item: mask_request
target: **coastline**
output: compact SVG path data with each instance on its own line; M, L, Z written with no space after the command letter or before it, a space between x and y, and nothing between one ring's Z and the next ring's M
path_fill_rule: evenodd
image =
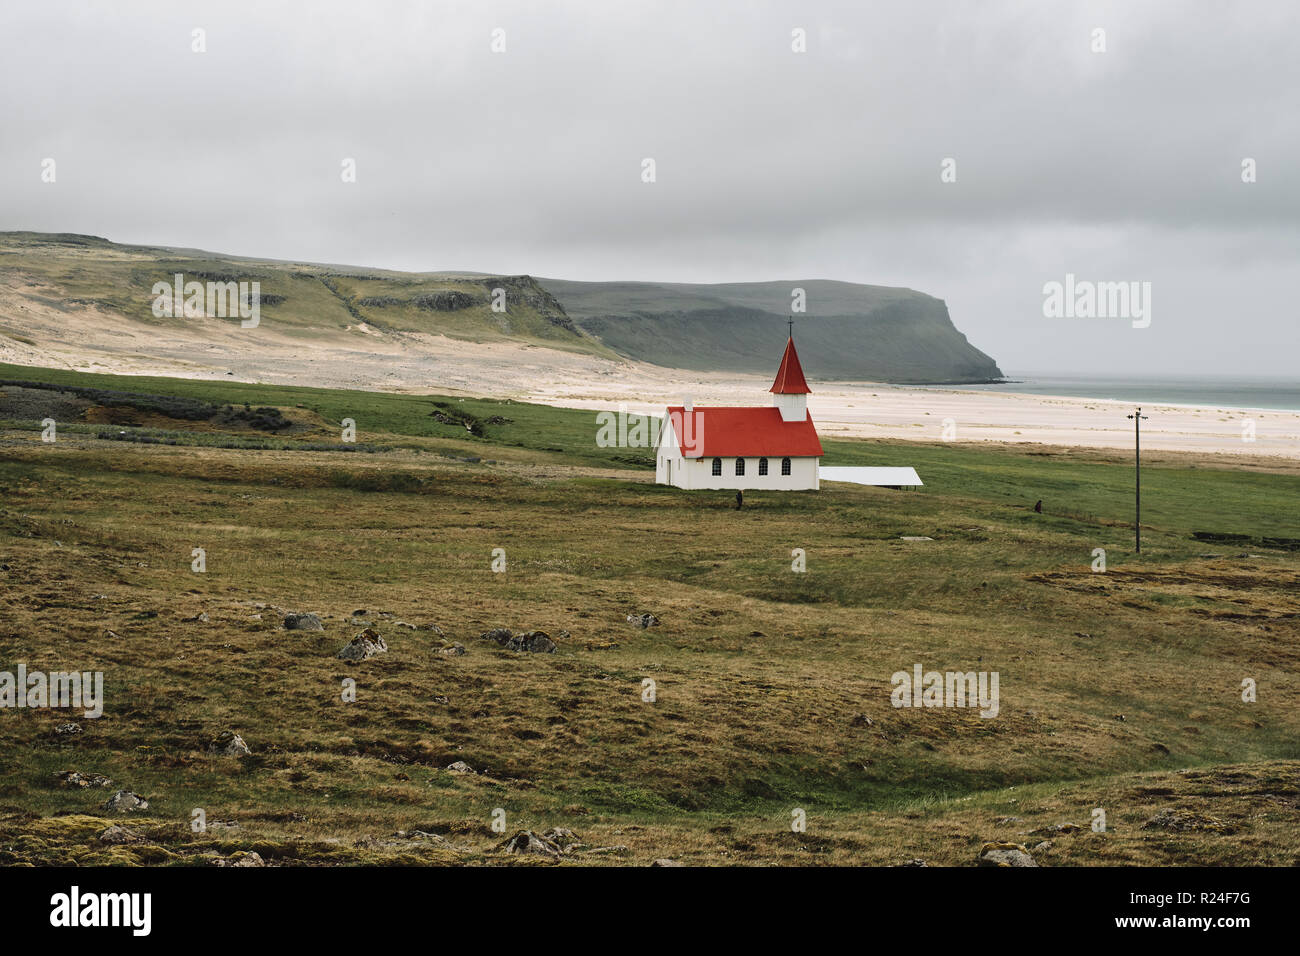
M0 362L127 375L150 375L398 392L502 398L573 408L654 413L689 398L701 405L764 405L770 402L771 375L680 370L510 342L473 342L411 332L398 337L342 332L307 343L267 327L255 338L215 322L202 336L172 330L114 327L89 316L64 316L37 344L0 339ZM917 386L817 380L815 369L807 369L812 389L808 408L824 438L876 438L930 442L945 441L945 419L953 441L1132 450L1132 423L1124 417L1138 403L1150 417L1143 425L1142 449L1300 460L1300 411L1090 398L954 386ZM1242 438L1253 421L1254 441Z

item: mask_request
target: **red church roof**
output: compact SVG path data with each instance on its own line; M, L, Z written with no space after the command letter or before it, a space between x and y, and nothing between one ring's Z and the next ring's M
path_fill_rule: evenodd
M785 422L777 407L696 407L687 413L681 405L667 408L675 436L683 456L687 458L712 457L822 457L823 450L810 415L800 422ZM799 381L803 381L796 357L794 365ZM786 355L794 354L790 348Z
M769 392L783 394L807 394L811 392L806 381L791 337L788 341L775 381Z

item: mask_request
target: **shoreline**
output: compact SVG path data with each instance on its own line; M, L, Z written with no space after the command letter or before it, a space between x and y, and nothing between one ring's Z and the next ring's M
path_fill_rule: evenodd
M252 337L214 322L211 327L180 332L106 324L100 316L65 316L36 344L0 337L0 362L90 372L519 400L568 408L655 414L688 398L700 405L770 405L771 374L689 371L511 342L473 342L424 333L404 333L400 338L341 332L307 343L269 328ZM824 381L807 369L812 390L807 407L823 438L883 438L924 442L953 441L1133 450L1133 427L1124 416L1139 403L1150 418L1143 422L1142 449L1300 460L1300 411L1079 397L965 387ZM1246 438L1253 422L1254 440Z

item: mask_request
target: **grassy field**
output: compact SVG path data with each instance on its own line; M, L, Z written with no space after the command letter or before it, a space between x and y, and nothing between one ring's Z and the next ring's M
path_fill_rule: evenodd
M1199 467L1192 458L1154 455L1144 473L1143 554L1132 554L1130 461L1099 453L891 443L830 443L830 464L914 463L928 484L917 493L828 484L820 493L750 494L738 513L727 495L655 487L642 450L596 448L593 414L499 402L0 368L0 379L279 408L291 426L264 437L248 426L169 418L109 395L44 443L34 416L0 423L0 669L103 671L108 703L97 721L56 710L0 710L0 863L207 863L254 850L268 863L540 862L494 849L518 829L571 828L586 846L566 861L641 865L660 858L703 864L973 864L984 841L1024 843L1041 864L1300 863L1300 719L1296 714L1300 554L1266 538L1296 538L1300 474L1286 468ZM1000 713L987 720L971 709L891 707L891 674L922 668L999 673ZM545 630L559 645L554 655L507 651L479 636L493 627ZM356 664L335 655L368 622L385 637L390 652ZM374 454L321 450L349 416ZM210 756L205 745L225 729L243 735L251 756ZM100 805L122 787L149 798L147 811L116 815ZM60 787L54 774L68 769L111 777L107 789ZM284 612L320 614L325 632L285 631ZM137 830L140 841L108 846L98 836L112 822ZM1196 532L1248 534L1245 544L1197 541ZM643 631L625 617L645 610L663 622ZM273 437L266 449L220 447L220 443ZM1106 549L1107 572L1092 572L1093 549ZM1245 678L1258 682L1258 701L1242 702ZM206 551L206 572L191 570L193 548ZM792 571L792 549L806 551L806 572ZM1095 808L1106 811L1106 832L1089 828ZM206 812L206 832L190 828L195 807ZM807 832L791 831L795 810L806 813ZM356 702L342 700L345 679L356 680ZM176 445L120 440L161 435ZM83 733L55 734L70 719Z

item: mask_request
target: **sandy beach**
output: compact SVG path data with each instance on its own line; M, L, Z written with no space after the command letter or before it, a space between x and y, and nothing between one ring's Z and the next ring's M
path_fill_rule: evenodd
M514 399L596 411L626 406L630 412L653 411L688 398L701 405L768 404L771 375L692 372L511 343L477 343L418 333L387 335L356 327L308 342L263 326L255 336L216 320L176 332L126 321L91 309L48 311L37 308L23 311L23 340L0 335L0 362L133 375L157 375L404 392L454 394ZM1132 449L1132 403L975 390L923 388L817 380L816 369L808 368L811 412L823 437L887 438L931 442L946 440L961 442L1030 443L1103 449ZM1144 449L1247 458L1300 460L1300 412L1146 404L1142 438ZM1255 441L1242 440L1247 419L1253 421Z

